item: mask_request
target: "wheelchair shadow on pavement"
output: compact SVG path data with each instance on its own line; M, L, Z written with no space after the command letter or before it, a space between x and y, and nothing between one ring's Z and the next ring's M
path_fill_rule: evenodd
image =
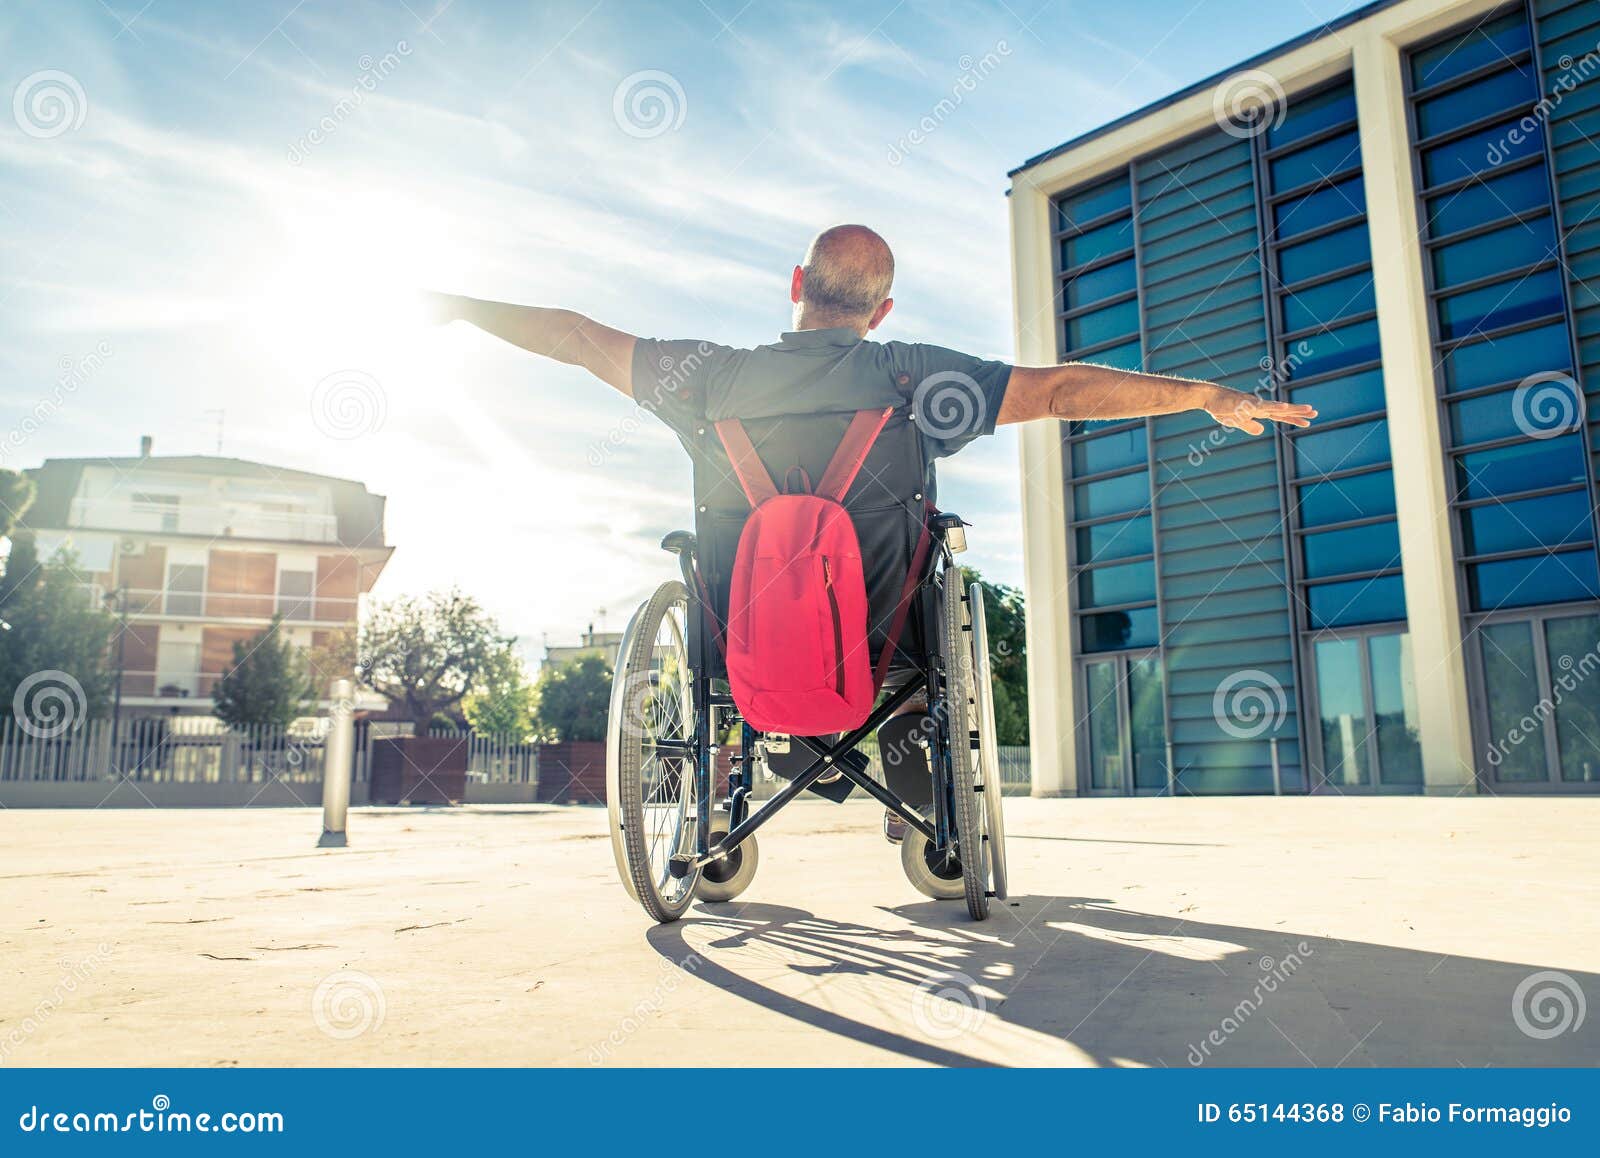
M680 922L651 929L650 946L695 978L800 1023L896 1054L904 1061L941 1065L1266 1066L1487 1066L1594 1065L1600 1057L1600 1020L1585 1017L1587 996L1600 995L1600 975L1545 965L1464 957L1277 929L1253 929L1130 910L1103 899L1033 895L995 904L991 921L974 924L959 902L922 902L884 909L872 925L834 920L796 908L755 903L695 906ZM793 1064L795 1059L761 1058L751 1064Z

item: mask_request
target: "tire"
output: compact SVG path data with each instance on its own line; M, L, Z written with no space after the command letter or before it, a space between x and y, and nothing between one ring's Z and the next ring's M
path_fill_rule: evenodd
M958 900L964 898L965 890L962 872L936 867L929 859L930 841L918 830L909 826L900 846L902 867L910 883L922 894L936 900Z
M658 754L656 741L692 742L695 716L687 642L688 594L681 581L663 583L630 621L619 656L608 716L608 812L619 873L627 889L655 921L665 923L679 919L692 901L700 874L698 870L678 879L669 874L668 861L674 854L696 850L696 773L689 758Z
M973 665L972 691L976 730L978 734L978 765L984 800L985 840L992 894L996 899L1005 900L1009 894L1003 804L1003 786L1000 770L993 693L994 684L987 635L984 590L981 584L973 584L966 593Z
M944 699L947 749L952 775L956 837L963 871L963 887L969 913L975 921L986 920L989 914L989 877L984 835L985 819L975 750L972 741L971 689L974 677L962 578L959 569L952 564L943 571L943 616L941 644L945 678Z
M701 871L699 880L694 889L694 897L704 902L716 903L732 901L745 891L754 879L759 863L759 848L754 834L746 838L725 859L706 865ZM709 843L713 844L730 830L730 815L725 809L717 809L712 815Z

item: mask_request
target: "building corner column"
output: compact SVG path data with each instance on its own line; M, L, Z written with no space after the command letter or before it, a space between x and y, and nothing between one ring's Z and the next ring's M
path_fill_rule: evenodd
M1077 784L1072 642L1073 638L1061 428L1057 421L1039 421L1019 427L1032 795L1042 797L1077 795ZM1049 198L1020 175L1010 194L1012 260L1016 355L1018 364L1048 365L1057 362Z
M1437 399L1429 310L1422 268L1423 259L1400 48L1380 34L1369 31L1352 45L1353 66L1391 453L1426 793L1455 794L1476 792L1475 761L1459 595Z

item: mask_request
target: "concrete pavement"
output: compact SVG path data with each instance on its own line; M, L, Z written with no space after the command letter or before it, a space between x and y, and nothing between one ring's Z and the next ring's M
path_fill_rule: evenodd
M1593 1064L1600 1060L1600 1011L1577 1023L1576 1008L1600 997L1595 799L1221 798L1174 800L1007 800L1014 896L986 925L970 923L961 904L926 902L908 886L868 804L799 803L762 833L762 866L753 888L735 905L697 906L679 924L654 928L615 880L601 810L530 806L353 810L348 850L315 850L320 814L304 809L33 811L0 812L0 1065L299 1064L769 1065L1038 1064L1136 1066Z

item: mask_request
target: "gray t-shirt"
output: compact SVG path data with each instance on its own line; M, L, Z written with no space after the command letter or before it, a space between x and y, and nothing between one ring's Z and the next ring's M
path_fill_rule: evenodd
M632 382L635 401L661 418L693 454L695 430L706 422L731 417L752 419L789 414L843 412L886 406L909 406L912 419L923 436L928 461L953 454L979 436L992 435L1012 366L928 344L865 341L847 327L785 332L779 342L750 349L738 349L703 341L638 339L634 353Z

